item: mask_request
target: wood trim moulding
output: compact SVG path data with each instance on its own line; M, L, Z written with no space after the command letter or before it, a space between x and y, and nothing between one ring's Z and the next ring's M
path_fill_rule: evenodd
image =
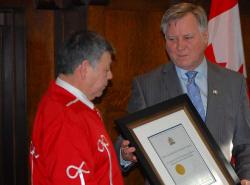
M81 6L92 5L108 5L110 1L111 0L34 0L35 2L35 7L38 9L49 9L53 10L62 9L68 9L77 7Z

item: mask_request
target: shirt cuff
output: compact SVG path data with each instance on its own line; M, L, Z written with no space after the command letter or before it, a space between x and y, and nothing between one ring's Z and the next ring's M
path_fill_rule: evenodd
M130 161L124 160L121 154L121 148L120 150L120 165L124 168L125 168L131 165L133 163Z

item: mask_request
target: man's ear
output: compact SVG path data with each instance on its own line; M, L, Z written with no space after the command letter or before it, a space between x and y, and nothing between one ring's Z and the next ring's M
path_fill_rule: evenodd
M208 43L209 36L208 29L206 29L206 30L202 32L202 37L205 44L207 45Z
M80 75L81 79L85 79L90 66L90 65L88 60L83 60L81 64L76 68L77 73Z

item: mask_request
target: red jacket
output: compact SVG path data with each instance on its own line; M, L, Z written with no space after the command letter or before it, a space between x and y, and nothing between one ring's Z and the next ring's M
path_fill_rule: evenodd
M32 141L30 149L30 153L32 177L32 181L33 185L85 185L95 185L99 184L104 185L123 185L123 182L120 170L112 143L106 131L103 123L96 111L91 109L67 91L52 82L48 90L42 99L39 106L34 125L32 136Z

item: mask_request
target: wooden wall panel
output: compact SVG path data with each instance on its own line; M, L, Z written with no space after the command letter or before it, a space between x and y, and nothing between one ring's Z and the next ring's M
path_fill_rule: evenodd
M27 99L29 127L30 132L37 108L38 104L43 94L47 88L51 80L54 79L54 72L55 68L54 63L54 16L53 11L45 10L36 10L33 5L33 3L29 3L26 10L27 26L27 88Z
M98 33L104 35L105 25L105 12L106 14L105 6L90 6L88 10L87 17L87 21L88 29L90 30L97 31L98 29Z
M40 10L36 9L34 0L1 0L0 7L9 7L22 8L25 10L26 38L27 46L26 50L27 58L27 98L28 126L30 131L37 108L39 102L42 95L47 88L50 80L54 79L54 72L55 68L54 63L55 59L54 42L55 31L54 26L54 12L51 10Z

